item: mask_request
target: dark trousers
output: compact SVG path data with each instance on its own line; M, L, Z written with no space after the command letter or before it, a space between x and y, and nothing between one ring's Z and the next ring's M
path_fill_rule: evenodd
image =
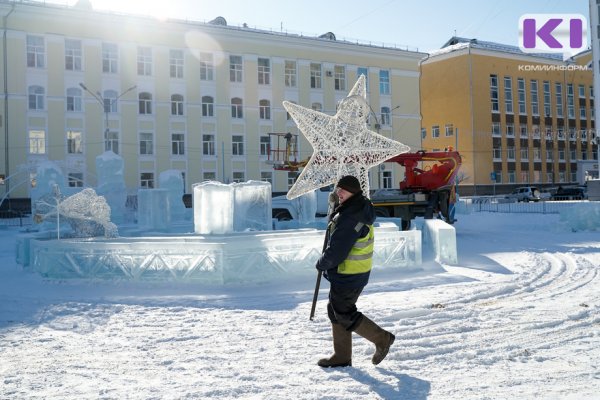
M329 294L329 301L327 306L328 316L331 322L341 324L346 330L351 331L355 329L361 321L363 316L362 313L357 310L356 303L364 287L354 288L349 288L342 286L331 284Z

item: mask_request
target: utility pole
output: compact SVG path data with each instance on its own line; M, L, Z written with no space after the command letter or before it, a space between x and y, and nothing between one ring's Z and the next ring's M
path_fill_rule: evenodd
M83 83L79 83L79 86L95 98L102 107L105 115L104 124L104 138L105 150L108 150L109 119L109 114L111 110L113 105L124 95L132 90L136 89L137 85L132 86L124 91L115 98L113 99L107 99L103 97L99 91L93 92Z

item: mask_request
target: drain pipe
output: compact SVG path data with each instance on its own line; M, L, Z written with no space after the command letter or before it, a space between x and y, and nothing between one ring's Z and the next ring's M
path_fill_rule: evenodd
M8 177L10 176L9 149L8 108L8 74L7 67L8 69L7 50L7 21L10 14L14 11L15 5L11 4L11 9L3 18L3 60L4 74L3 78L4 82L4 123L5 145L5 177L4 181L5 187L5 191L7 194L7 198L10 204L10 184Z

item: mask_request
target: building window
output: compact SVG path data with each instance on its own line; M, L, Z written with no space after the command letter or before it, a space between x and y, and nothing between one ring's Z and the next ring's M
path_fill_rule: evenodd
M140 132L139 137L139 143L140 155L151 155L154 153L153 150L153 134L149 132Z
M554 176L553 172L547 172L546 177L547 175L547 181L545 182L549 183L553 183L554 181Z
M216 179L216 173L211 171L212 172L203 172L203 181L215 181Z
M492 122L492 126L491 130L492 132L492 136L501 136L500 123L498 122Z
M310 87L314 89L321 89L322 87L322 77L321 64L317 63L311 63L310 66Z
M391 125L390 110L390 108L388 107L381 107L381 112L380 117L381 121L381 125L387 126Z
M152 76L152 49L149 47L145 47L139 46L137 50L137 71L138 75L145 76Z
M362 75L366 76L365 77L365 86L366 92L369 92L369 81L368 76L369 78L368 72L368 68L364 67L358 67L357 70L357 77L359 77Z
M555 83L556 97L556 105L557 117L562 119L563 115L563 103L562 96L563 98L562 91L562 84L557 82Z
M499 105L498 84L498 80L497 75L490 75L490 89L491 111L494 112L499 112Z
M106 133L105 146L105 151L111 151L115 153L115 154L119 154L119 137L118 132L110 131Z
M297 85L297 66L296 61L286 60L285 63L284 80L286 88L287 87L296 87Z
M445 127L445 136L448 137L454 136L454 129L453 124L446 124Z
M521 175L520 173L521 178L521 182L524 183L528 183L529 181L529 172L527 171L521 171Z
M271 73L270 68L270 60L267 58L258 58L258 83L264 85L269 85L270 83L270 77Z
M243 103L241 98L232 98L231 103L231 114L232 118L240 119L243 118Z
M538 147L534 147L533 149L533 153L534 161L541 161L541 149Z
M558 152L558 160L562 162L566 161L565 160L565 150L563 149L559 149Z
M240 156L244 155L244 137L241 135L233 135L232 138L232 155L236 156Z
M27 66L34 68L45 68L45 49L44 38L40 36L27 35L26 41L27 43Z
M539 139L540 137L540 132L539 125L532 125L532 137L535 139Z
M261 181L268 182L272 185L273 183L273 173L271 172L263 172L265 171L261 172Z
M71 187L83 187L83 173L68 173L68 186Z
M259 118L265 120L270 120L271 118L271 114L270 101L264 99L259 101Z
M171 49L169 53L170 57L169 59L170 69L170 77L173 78L182 79L184 76L184 55L183 50L177 49Z
M240 183L245 181L245 173L240 171L234 171L232 175L232 181L236 183Z
M173 94L171 97L171 115L181 116L184 115L184 99L182 95L178 94Z
M532 114L535 116L539 115L539 109L538 88L538 84L537 80L531 80L530 85L531 100L531 104Z
M390 171L381 171L382 179L382 188L387 189L391 189L392 187L392 172Z
M260 140L259 144L260 150L260 155L263 156L267 156L269 155L270 147L270 137L268 136L260 136Z
M203 134L202 137L203 155L213 156L216 154L215 143L215 135L211 134Z
M28 106L29 110L44 110L45 107L44 102L44 98L45 92L44 88L40 86L35 85L29 87L28 92Z
M550 117L551 115L551 101L550 86L550 82L548 81L543 81L544 111L544 116L546 117Z
M83 144L82 135L82 131L68 131L66 136L67 140L67 154L82 154L83 150L82 146Z
M438 138L440 134L439 130L439 126L435 125L437 126L432 126L432 138Z
M514 161L516 156L515 147L513 146L508 146L507 149L507 160L512 161Z
M580 106L580 110L579 108L580 114L580 119L585 120L587 117L586 113L586 109L585 106Z
M502 183L502 172L499 170L495 171L494 170L495 178L496 178L495 181L497 183Z
M243 71L242 56L236 56L232 55L230 58L230 82L243 82Z
M389 71L387 70L380 70L379 74L380 94L383 95L389 95L390 93L390 82Z
M145 115L146 114L152 114L152 95L147 92L143 92L139 94L139 114Z
M508 179L508 183L516 183L516 175L514 170L512 170L507 172Z
M185 138L184 134L180 133L174 133L171 135L172 155L179 156L183 156L185 153Z
M574 89L573 84L567 84L567 114L569 119L574 119L575 117L574 95Z
M506 136L509 137L514 137L514 124L510 123L509 123L507 124L506 125Z
M212 96L202 96L202 116L205 117L213 117L214 115L214 101Z
M421 138L424 139L427 137L427 129L425 128L421 128Z
M520 138L526 139L528 138L527 125L520 125L519 128L520 134Z
M68 88L67 91L66 101L67 111L72 111L77 112L82 111L82 91L78 88Z
M526 114L526 99L525 82L523 78L518 78L518 102L519 114Z
M297 179L299 175L298 172L288 172L287 178L287 182L288 190L293 186Z
M547 150L546 148L546 160L549 161L553 161L553 150L552 148L548 148Z
M583 85L578 85L578 97L581 98L585 99L585 86Z
M346 67L337 65L335 66L334 67L334 86L335 90L345 91L346 89L346 79L345 68Z
M114 74L118 73L118 48L117 44L111 43L102 43L102 65L103 73L110 73Z
M142 172L140 175L140 184L141 188L147 189L151 189L154 188L154 173L148 172Z
M513 114L513 109L512 88L512 78L510 77L505 76L504 79L504 85L505 107L505 112L509 114Z
M82 54L81 41L79 40L65 39L65 66L66 70L75 71L82 71Z
M521 161L528 161L529 159L529 155L528 148L526 147L521 147L520 151L520 155Z
M501 153L502 153L501 148L502 147L498 146L493 148L493 159L496 161L501 161L502 156Z
M311 104L311 109L317 111L321 112L322 110L322 104L318 102L315 102Z
M200 53L200 79L203 81L214 81L214 66L213 55L210 53Z
M116 91L112 90L106 90L103 95L104 105L104 112L107 113L116 113L117 111L117 97L118 95Z

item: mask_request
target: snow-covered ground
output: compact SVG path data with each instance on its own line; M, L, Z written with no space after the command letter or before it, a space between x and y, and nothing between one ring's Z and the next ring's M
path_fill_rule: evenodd
M600 395L600 236L598 232L572 232L560 225L559 215L475 213L458 216L457 235L459 262L457 266L428 264L420 274L374 270L373 278L359 302L359 309L398 337L387 358L378 367L370 364L372 345L355 334L353 368L324 370L315 365L318 359L331 353L330 327L325 311L327 284L323 285L315 321L308 320L314 282L310 279L274 285L206 287L190 284L109 283L99 282L54 282L22 270L15 262L15 227L0 233L0 399L208 399L598 399Z

